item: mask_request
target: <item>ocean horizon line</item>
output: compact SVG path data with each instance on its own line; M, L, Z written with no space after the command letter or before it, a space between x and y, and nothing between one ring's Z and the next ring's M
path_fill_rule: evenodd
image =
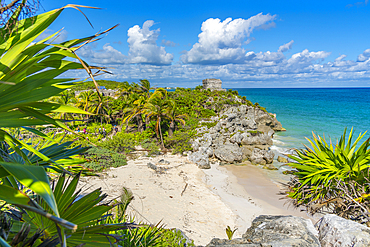
M225 87L225 89L370 89L370 85L369 87L243 87L233 88Z

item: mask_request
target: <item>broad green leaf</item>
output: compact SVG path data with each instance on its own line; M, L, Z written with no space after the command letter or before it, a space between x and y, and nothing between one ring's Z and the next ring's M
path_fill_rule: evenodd
M55 200L54 195L50 187L50 183L47 175L44 168L39 166L28 166L24 165L5 162L0 162L0 165L8 172L13 176L21 183L25 186L29 188L43 198L54 212L57 217L59 217L59 213L57 205Z
M9 186L3 185L0 184L0 199L5 201L10 204L30 205L31 204L31 200L28 196L17 189L14 188Z

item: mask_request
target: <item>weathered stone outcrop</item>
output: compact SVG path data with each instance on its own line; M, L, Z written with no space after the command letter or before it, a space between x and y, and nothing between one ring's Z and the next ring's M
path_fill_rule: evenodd
M361 247L370 246L370 228L353 221L347 220L336 215L328 214L323 217L317 224L319 232L319 239L322 247L334 247L338 246L345 247Z
M278 156L277 161L281 163L288 163L288 159L284 157L280 156Z
M214 238L206 247L214 247L218 246L227 247L268 247L303 247L307 246L318 247L361 247L370 246L370 228L353 221L345 219L333 214L328 214L319 220L315 227L310 220L299 217L291 216L277 216L261 215L254 219L250 228L243 234L242 238L237 238L232 240L220 239Z
M192 141L193 153L188 158L203 168L207 168L210 166L206 159L217 159L224 163L238 163L248 161L254 164L266 165L272 163L274 158L274 153L269 149L272 145L272 138L275 131L280 129L281 125L274 116L256 107L244 105L229 107L220 113L218 117L213 117L210 122L217 122L216 126L209 128L205 126L196 130L203 135Z
M311 221L300 217L288 216L274 216L262 215L254 219L251 226L241 238L232 240L227 240L213 239L206 247L221 246L225 247L238 246L253 247L262 246L285 247L291 246L310 247L321 246L317 237L318 233Z

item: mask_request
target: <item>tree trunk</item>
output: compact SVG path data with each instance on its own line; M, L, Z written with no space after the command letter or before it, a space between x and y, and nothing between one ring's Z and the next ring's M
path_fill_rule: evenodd
M169 127L168 133L170 137L172 137L175 130L175 121L172 120Z
M161 123L161 119L159 116L159 129L160 137L161 141L162 149L164 148L164 144L162 135L161 126L160 121Z
M138 129L139 132L143 132L144 128L142 119L142 115L140 114L139 113L136 117L136 118Z
M145 117L145 129L148 129L150 124L150 119L147 117Z

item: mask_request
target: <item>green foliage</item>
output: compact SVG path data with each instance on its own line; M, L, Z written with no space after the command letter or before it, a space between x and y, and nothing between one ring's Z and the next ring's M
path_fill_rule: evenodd
M160 241L160 246L167 247L189 246L195 246L193 240L190 241L186 239L180 230L173 228L175 229L161 229L160 234L159 243Z
M217 122L203 122L199 125L203 126L207 126L207 128L211 128L215 126L216 126Z
M317 136L313 133L313 140L307 139L310 143L311 147L306 146L306 150L296 150L296 154L288 156L298 163L289 163L288 165L296 169L295 177L288 185L288 196L293 199L293 203L298 206L302 205L306 207L313 213L323 210L328 210L347 218L356 218L368 222L370 221L369 217L363 216L369 212L363 212L363 208L367 208L370 205L369 200L362 200L362 195L369 192L370 154L370 149L369 138L360 145L359 143L366 133L360 134L357 139L353 142L353 128L346 139L346 129L336 145L326 141L324 137ZM362 207L355 200L361 201L366 204ZM347 207L341 208L341 204L346 205L353 205Z
M129 83L127 82L119 82L107 80L97 80L98 85L107 89L120 89L124 88L126 83ZM88 81L80 83L79 83L75 85L72 89L74 91L86 90L91 89L95 89L95 85L93 81Z
M66 229L61 238L58 238L58 231L60 234L60 227L54 223L55 219L49 216L53 213L50 208L46 207L46 203L43 198L35 197L40 205L46 209L45 217L40 217L39 212L35 212L31 207L16 213L17 217L13 217L13 226L9 230L6 237L10 239L14 238L24 227L20 222L27 222L30 226L28 229L30 235L36 235L42 228L42 234L38 236L34 243L38 246L42 243L45 244L52 240L56 244L60 244L63 237L68 235L69 237L66 239L68 246L75 246L89 242L89 246L111 246L110 243L116 242L116 236L113 236L111 233L127 226L126 222L122 222L115 224L105 224L99 221L114 207L103 202L107 195L101 193L101 189L97 189L89 193L84 193L80 190L76 190L79 179L79 175L72 178L67 178L66 175L61 175L53 185L53 189L52 193L55 198L60 215L63 219L64 225L71 221L77 224L71 229ZM47 217L46 213L50 214Z
M226 229L226 233L229 240L232 240L232 238L234 234L237 229L236 227L234 230L231 230L230 226L227 226Z
M263 132L256 130L249 130L246 132L253 134L251 135L263 134Z
M91 147L83 156L87 161L85 164L86 167L91 169L95 172L99 172L110 167L114 167L114 168L126 165L127 163L126 156L123 154L112 151L105 148L97 147Z
M117 233L124 236L124 238L119 244L122 246L128 247L147 246L158 246L158 247L162 246L160 240L159 241L160 235L161 237L160 232L162 228L158 225L154 226L149 225L147 226L141 226L143 227L129 229L121 230Z
M145 149L149 149L149 155L158 154L159 150L158 145L154 142L153 138L154 134L152 130L148 129L141 133L139 132L131 133L119 132L115 135L108 139L98 144L99 146L110 150L116 152L125 153L127 154L135 150L135 146L141 145Z
M191 139L195 137L196 133L195 129L190 131L184 130L177 130L172 137L167 137L165 140L165 144L170 148L171 148L173 153L175 154L179 153L181 154L186 151L191 151L192 149L191 143Z
M192 150L191 143L191 139L192 139L197 136L197 132L195 129L199 127L200 127L199 120L195 118L192 118L188 120L186 125L181 127L176 131L172 137L167 136L165 139L165 143L167 147L171 148L174 154L178 153L182 153L185 151L190 151Z
M73 52L98 37L101 33L86 38L70 40L56 45L54 39L58 32L37 42L34 41L51 25L64 9L70 7L78 9L76 5L67 6L15 22L10 22L0 29L0 118L0 147L1 151L0 164L0 176L1 180L0 199L29 214L35 214L26 221L42 219L49 222L55 228L59 229L52 237L57 237L60 244L66 247L65 238L65 232L76 230L78 222L74 223L69 222L70 218L62 220L63 214L61 207L57 206L59 200L52 191L46 170L63 171L68 165L74 163L75 155L82 150L74 149L68 149L69 143L59 143L37 130L26 126L37 126L51 124L69 132L67 125L61 119L54 119L50 117L56 114L64 120L68 114L90 114L69 104L69 95L66 93L62 101L54 103L46 102L48 98L59 94L72 85L73 79L59 78L58 76L71 69L91 69L90 65L83 66L80 62L85 63ZM53 142L52 144L39 149L21 139L17 139L8 128L18 128L23 127L30 133ZM17 20L26 0L22 2L9 20ZM44 229L45 225L39 225L40 229ZM5 242L2 234L0 241ZM74 155L70 154L76 151Z

